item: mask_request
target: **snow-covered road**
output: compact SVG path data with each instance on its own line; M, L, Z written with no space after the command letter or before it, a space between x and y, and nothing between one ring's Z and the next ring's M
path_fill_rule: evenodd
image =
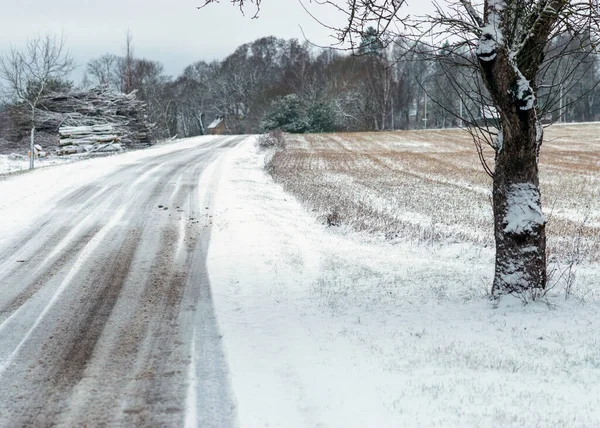
M227 368L215 317L205 260L213 221L212 197L220 175L220 156L245 138L241 137L203 137L144 151L36 171L0 181L0 426L233 426L236 412L228 383Z

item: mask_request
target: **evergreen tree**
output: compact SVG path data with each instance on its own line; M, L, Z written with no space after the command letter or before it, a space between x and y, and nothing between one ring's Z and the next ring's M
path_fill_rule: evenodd
M311 132L331 132L335 131L335 114L331 106L327 103L318 100L310 105L307 110L307 120L310 133Z
M308 124L306 120L304 109L298 96L294 94L290 94L279 98L272 103L271 107L264 117L261 127L263 131L267 131L279 129L285 132L294 133L305 133L308 129Z

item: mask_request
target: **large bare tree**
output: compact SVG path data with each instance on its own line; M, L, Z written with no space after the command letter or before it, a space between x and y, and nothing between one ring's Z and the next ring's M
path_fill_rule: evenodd
M400 37L409 37L422 43L426 41L435 45L435 39L450 42L445 48L451 52L462 50L470 53L477 67L478 75L472 77L483 81L481 108L492 107L498 112L499 128L491 144L495 152L495 165L488 170L493 177L493 205L496 252L495 274L492 290L494 297L514 293L525 299L535 299L546 289L546 221L542 211L538 174L539 155L543 139L538 93L540 76L546 65L545 58L549 44L560 35L574 36L587 33L585 50L590 51L598 47L599 14L596 0L486 0L482 1L454 0L432 3L436 12L430 16L415 19L403 15L405 0L324 0L317 3L336 10L347 18L345 27L336 29L339 40L353 50L359 48L365 34L375 28L377 37L370 36L379 44L388 44ZM258 10L261 4L260 0L232 0L239 8L250 2ZM205 6L217 0L205 0Z
M35 124L36 108L43 96L59 81L65 78L74 69L75 65L73 60L65 49L65 38L49 34L42 36L37 36L27 41L24 49L20 50L13 47L6 55L0 56L0 76L4 81L4 89L8 98L13 102L24 103L30 110L29 118L31 126L30 137L30 169L34 169L35 147Z

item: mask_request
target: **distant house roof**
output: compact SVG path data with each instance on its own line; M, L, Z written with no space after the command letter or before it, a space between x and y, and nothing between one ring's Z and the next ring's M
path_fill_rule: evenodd
M207 129L214 129L218 127L223 121L223 117L219 117L213 121L208 127Z

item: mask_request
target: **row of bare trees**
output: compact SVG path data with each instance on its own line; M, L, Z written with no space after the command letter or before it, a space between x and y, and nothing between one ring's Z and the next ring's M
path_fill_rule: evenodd
M165 77L161 64L149 60L133 58L131 70L127 75L127 57L106 55L88 64L88 75L93 83L108 83L121 90L137 89L141 98L148 102L151 117L164 137L172 135L189 136L205 133L205 124L220 116L226 117L229 133L253 133L262 131L264 117L287 95L294 94L304 109L309 110L321 106L331 113L334 120L330 130L347 131L366 131L454 127L485 120L485 108L494 104L481 77L473 66L478 60L473 50L448 45L433 46L417 41L398 38L388 45L371 43L367 31L354 55L332 49L319 48L293 40L265 37L239 47L222 61L207 62L199 61L189 66L175 80ZM580 49L567 49L564 45L582 45L581 41L557 36L545 49L548 56L556 55L560 60L548 62L538 82L540 89L539 102L547 121L588 121L600 119L600 62L595 55L581 55Z

